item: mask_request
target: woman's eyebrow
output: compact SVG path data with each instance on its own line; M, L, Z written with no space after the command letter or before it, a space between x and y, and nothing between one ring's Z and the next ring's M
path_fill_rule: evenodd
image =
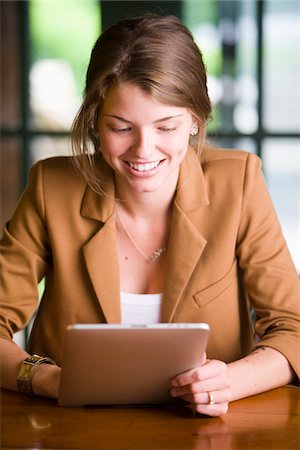
M157 123L167 121L176 118L184 116L182 114L178 114L178 115L164 117L156 120L152 123ZM127 120L124 118L114 114L105 114L105 116L114 118L127 123L132 123L128 120Z
M169 116L159 119L155 120L154 123L156 123L170 120L176 118L184 116L181 114L177 114L179 115Z
M127 123L131 123L130 121L126 120L126 119L116 115L112 114L103 114L108 117L114 118Z

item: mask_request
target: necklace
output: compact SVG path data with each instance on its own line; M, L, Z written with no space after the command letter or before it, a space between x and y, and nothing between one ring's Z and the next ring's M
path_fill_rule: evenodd
M147 256L130 234L125 225L123 221L117 212L116 213L118 218L127 236L136 249L148 262L153 263L166 251L166 247L161 247L154 251L152 255L148 256Z

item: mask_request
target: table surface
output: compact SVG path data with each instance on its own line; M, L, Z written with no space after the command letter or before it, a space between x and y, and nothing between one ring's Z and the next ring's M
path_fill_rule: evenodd
M29 398L14 392L1 390L1 450L22 448L31 449L128 449L132 450L175 449L185 450L192 449L231 449L279 450L300 449L300 404L299 389L290 385L258 395L230 403L229 413L219 418L209 418L205 416L193 416L190 410L182 406L156 407L87 407L65 408L57 406L57 401L40 397Z

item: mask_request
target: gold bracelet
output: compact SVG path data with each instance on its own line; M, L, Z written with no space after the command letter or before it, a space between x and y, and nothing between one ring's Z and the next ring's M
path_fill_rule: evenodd
M35 370L38 365L45 363L55 365L57 364L50 358L41 356L34 354L25 359L22 364L17 376L17 385L18 391L24 394L32 396L34 395L31 382Z

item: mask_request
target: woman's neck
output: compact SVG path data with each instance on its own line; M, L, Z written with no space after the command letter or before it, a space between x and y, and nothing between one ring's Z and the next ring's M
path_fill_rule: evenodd
M123 198L119 200L117 196L116 206L117 204L117 210L122 212L134 219L151 219L160 217L169 216L172 209L173 201L173 197L171 200L165 201L165 199L160 199L154 198L151 195L143 194L143 196L136 196L129 199Z
M172 190L168 189L163 190L161 189L151 192L138 192L131 190L129 191L120 186L116 182L116 196L117 208L133 218L152 219L155 217L162 217L166 216L168 217L172 209L174 199L176 190L176 185Z

